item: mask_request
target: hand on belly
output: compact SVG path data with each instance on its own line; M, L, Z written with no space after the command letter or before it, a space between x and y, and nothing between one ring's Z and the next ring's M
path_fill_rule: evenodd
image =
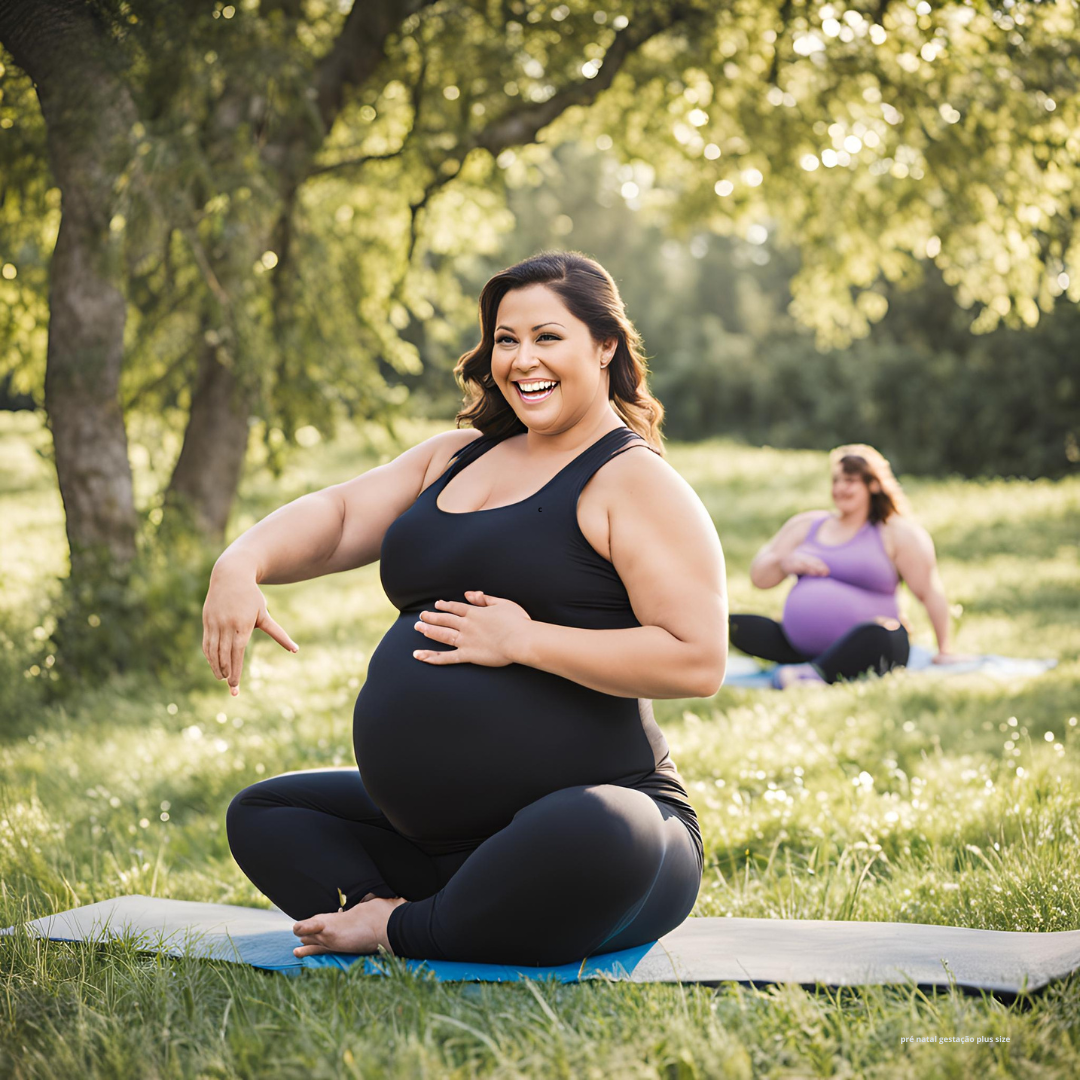
M515 662L516 648L531 619L524 609L512 600L490 596L480 591L469 591L464 594L469 603L436 601L436 611L422 611L414 628L432 640L453 646L451 650L414 650L413 657L426 663L438 665L470 663L491 667L505 666Z

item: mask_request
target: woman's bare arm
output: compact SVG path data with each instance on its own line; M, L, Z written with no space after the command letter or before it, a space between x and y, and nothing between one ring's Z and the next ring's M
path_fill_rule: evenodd
M662 459L641 449L622 454L603 469L604 492L611 491L608 511L612 562L625 586L640 627L608 630L592 630L532 621L522 628L520 662L564 677L594 689L619 696L647 698L705 697L714 694L722 683L727 657L727 603L723 553L716 529L700 499L687 482Z
M227 679L234 695L238 692L245 650L253 630L259 628L292 652L299 648L285 630L271 618L258 585L295 582L361 566L377 560L388 525L411 505L432 475L440 473L453 453L480 434L470 428L441 433L404 452L391 462L371 470L350 481L313 492L278 509L239 536L218 559L212 572L203 612L203 651L217 679Z
M453 453L480 434L472 428L443 432L407 450L393 460L348 481L309 493L279 508L238 537L217 560L231 571L240 567L251 568L259 584L291 583L359 567L377 561L388 526L416 500L433 465L438 476Z
M793 570L784 568L783 563L805 539L813 522L819 515L820 511L808 511L793 515L760 550L751 563L749 574L752 584L761 589L772 588L784 581ZM805 572L814 572L809 563Z
M934 629L940 655L948 655L952 652L949 608L937 564L933 541L926 529L914 522L898 518L889 523L895 543L894 564L911 591L925 607Z

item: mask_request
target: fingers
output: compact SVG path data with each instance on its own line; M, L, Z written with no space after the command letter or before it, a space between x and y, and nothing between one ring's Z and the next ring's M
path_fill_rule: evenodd
M460 648L447 651L423 650L415 650L413 654L414 658L427 663L436 665L466 662L462 657Z
M220 678L228 679L231 671L230 667L231 647L235 632L227 628L218 635L218 648L217 653L218 657L219 669L221 673Z
M211 626L209 633L209 646L207 657L215 677L220 680L222 678L218 656L218 643L219 635L216 626Z
M311 918L294 923L293 933L300 938L302 944L293 949L294 956L300 957L333 951L328 936L326 916L318 915Z
M437 600L434 606L440 610L454 615L461 616L465 615L473 605L466 603L454 602L442 600Z
M238 693L247 638L239 633L234 636L230 652L230 664L228 681L234 696Z
M415 627L425 632L433 627L440 627L460 630L462 625L462 616L449 613L435 612L421 612Z
M227 679L234 697L238 692L247 644L250 638L250 631L204 624L203 650L216 679ZM254 623L291 652L297 652L299 647L288 634L267 612Z
M292 652L297 652L299 647L282 627L265 611L254 624L285 648Z
M464 593L467 603L456 602L441 600L436 601L434 606L441 611L445 611L452 614L461 615L467 614L471 608L478 606L489 606L493 599L480 590L471 590Z
M460 637L460 630L450 627L440 626L417 623L414 628L420 630L425 636L431 640L451 645L456 645Z

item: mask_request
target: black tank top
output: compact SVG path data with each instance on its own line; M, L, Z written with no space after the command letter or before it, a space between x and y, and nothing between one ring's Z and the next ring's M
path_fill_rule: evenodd
M520 664L492 667L466 663L435 667L411 656L414 649L446 650L454 647L428 638L413 627L421 610L433 610L436 599L464 602L467 589L515 600L534 620L589 629L639 627L625 588L613 565L595 551L577 525L577 498L590 477L608 460L644 439L624 425L604 434L532 496L510 505L460 513L442 511L436 503L447 482L502 439L481 435L454 455L449 466L386 531L379 569L385 593L401 613L374 651L354 711L354 743L359 769L369 794L397 830L432 854L468 849L507 825L517 811L549 792L574 785L607 783L636 788L675 808L702 848L696 817L654 717L651 701L602 693L555 674Z

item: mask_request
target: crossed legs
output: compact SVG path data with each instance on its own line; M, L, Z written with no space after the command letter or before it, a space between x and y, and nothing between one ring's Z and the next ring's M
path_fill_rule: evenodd
M795 648L788 639L779 623L767 617L749 614L731 614L729 621L730 643L749 655L783 664L796 664L809 662L827 683L855 678L868 671L883 674L895 667L906 665L909 655L909 641L906 629L894 620L884 623L870 621L859 624L817 656L810 656Z
M686 826L671 807L637 790L611 785L578 786L555 791L520 810L506 827L468 852L432 856L396 832L367 795L357 769L343 768L291 773L256 783L235 796L227 815L228 840L239 866L264 894L297 920L339 910L339 888L348 910L370 894L378 898L405 898L390 912L385 934L395 955L434 959L538 965L558 964L651 941L677 926L694 906L701 875L697 852Z

